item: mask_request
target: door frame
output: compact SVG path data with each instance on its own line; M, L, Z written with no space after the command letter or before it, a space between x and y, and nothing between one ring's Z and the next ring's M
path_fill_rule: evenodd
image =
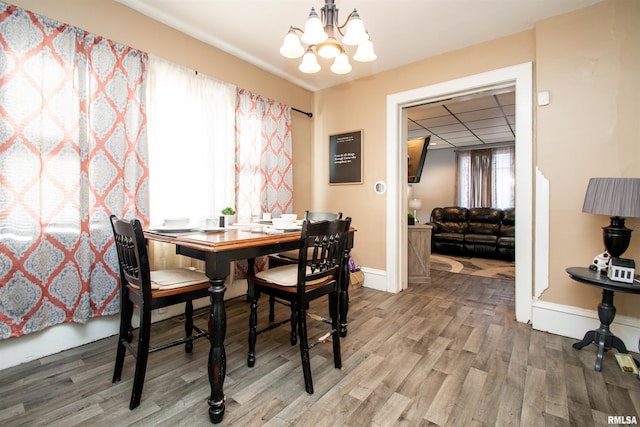
M406 162L407 118L405 108L427 102L434 102L444 99L502 87L515 87L516 137L516 210L518 217L516 236L515 310L516 320L527 323L532 319L534 255L533 226L534 217L533 206L533 64L529 62L388 95L386 112L387 132L387 174L386 267L387 279L386 290L393 293L400 292L408 286L407 260L407 167ZM548 263L548 259L537 261Z

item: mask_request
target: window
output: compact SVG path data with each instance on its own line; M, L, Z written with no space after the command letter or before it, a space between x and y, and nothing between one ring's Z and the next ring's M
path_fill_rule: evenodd
M471 207L492 207L502 209L515 207L515 146L485 149L461 151L456 152L457 183L456 198L458 206Z
M235 87L150 55L149 60L147 95L147 118L149 137L149 168L150 220L152 225L162 224L165 217L188 217L193 222L203 221L207 216L217 218L224 207L235 206L234 186L235 164Z

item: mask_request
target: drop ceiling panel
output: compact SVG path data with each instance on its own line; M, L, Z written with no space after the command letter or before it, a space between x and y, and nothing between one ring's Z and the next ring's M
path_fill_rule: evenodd
M486 93L469 97L460 97L436 103L428 104L407 108L408 126L408 135L410 139L432 135L429 149L451 148L503 143L510 143L515 141L515 93L510 88L511 92L501 93Z

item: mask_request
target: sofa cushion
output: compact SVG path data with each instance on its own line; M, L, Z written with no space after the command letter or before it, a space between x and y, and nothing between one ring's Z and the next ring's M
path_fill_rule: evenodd
M431 221L434 225L434 233L466 233L468 230L468 224L467 219L468 209L459 207L447 207L443 208L435 208L432 212Z
M512 209L505 209L503 212L503 216L502 223L500 229L500 235L503 236L515 237L515 209L511 208Z
M433 235L434 241L447 242L457 243L462 244L464 240L465 234L461 233L443 232Z
M468 218L469 224L468 233L475 234L485 234L499 236L500 224L502 220L502 210L491 208L471 208L468 212Z
M481 244L490 245L496 246L498 240L498 236L491 235L485 234L466 234L464 237L464 242L467 243Z

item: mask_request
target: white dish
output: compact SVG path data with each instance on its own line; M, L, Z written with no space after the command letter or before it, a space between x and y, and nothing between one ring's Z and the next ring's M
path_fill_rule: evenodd
M295 220L293 220L282 218L273 218L272 221L273 227L280 230L288 229L292 229L296 227L296 225Z
M200 227L202 228L198 228L197 231L204 232L221 232L226 231L226 229L222 227Z
M297 220L297 214L281 214L280 218L285 219L287 219L293 221Z
M176 217L174 218L166 218L165 217L163 226L170 228L176 229L181 228L185 228L189 226L189 222L190 222L189 218L183 217Z
M172 227L164 225L159 225L161 226L157 226L150 228L150 230L170 233L185 232L189 232L194 230L194 228L189 226L185 227Z

